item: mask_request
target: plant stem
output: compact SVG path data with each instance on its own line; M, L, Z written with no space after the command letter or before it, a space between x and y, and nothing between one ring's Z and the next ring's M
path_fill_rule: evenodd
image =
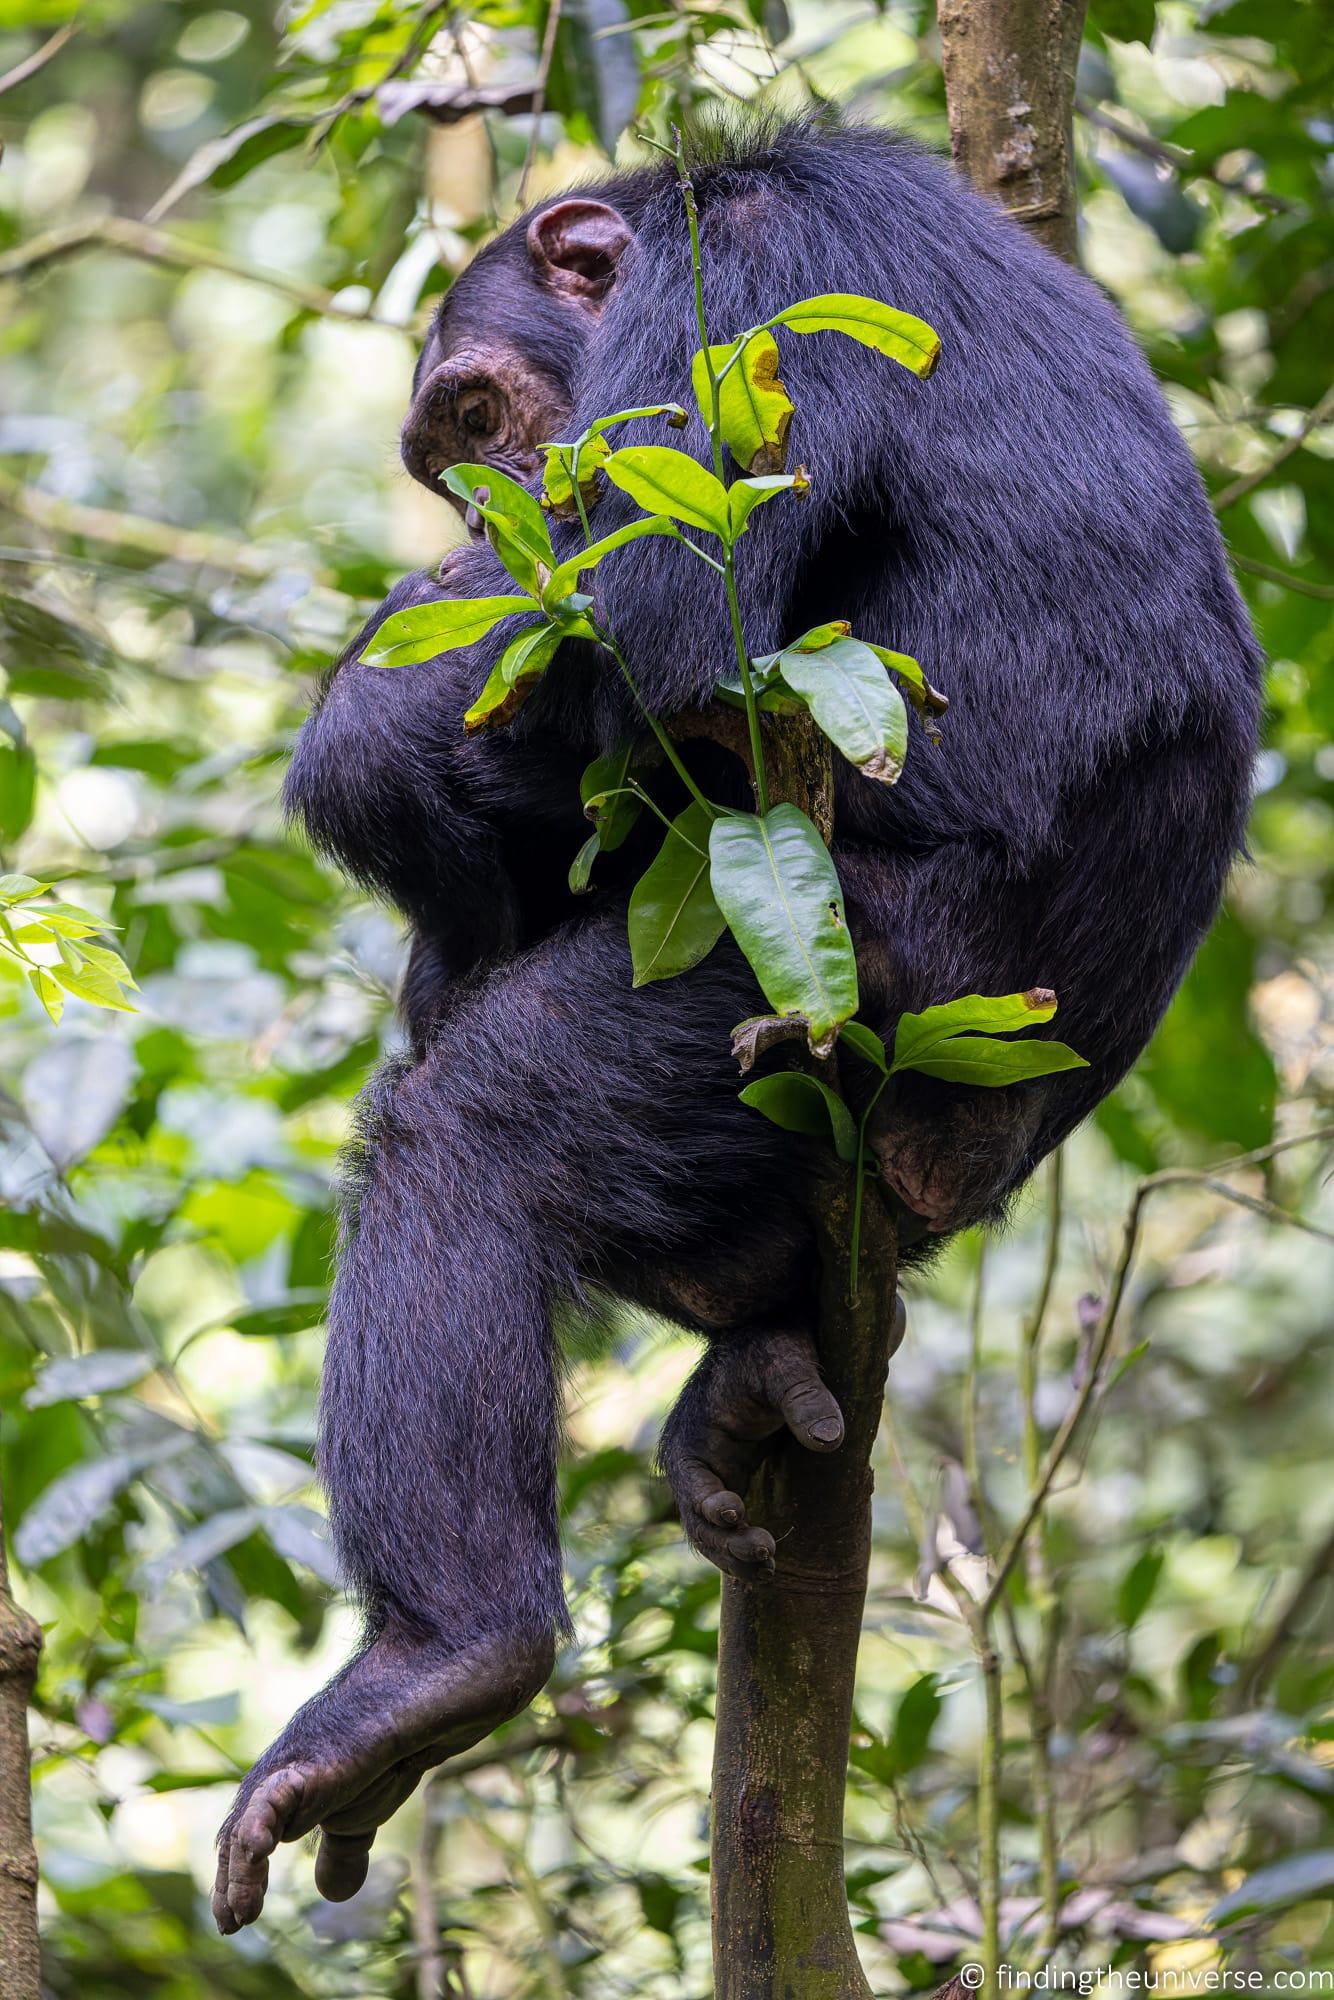
M992 1639L985 1617L979 1617L976 1639L985 1703L983 1755L980 1763L978 1796L979 1900L981 1919L981 1959L985 1974L985 1990L993 1995L997 1992L1000 1957L1000 1845L999 1841L1000 1787L1003 1746L1003 1708L1000 1655Z
M986 1259L986 1240L979 1240L977 1272L970 1318L970 1351L965 1383L963 1415L963 1464L970 1492L982 1529L985 1548L989 1543L987 1505L982 1481L978 1435L978 1407L983 1333Z
M758 809L762 816L768 812L768 789L759 711L750 670L736 586L733 550L727 546L724 556L725 579L729 609L742 687L745 698L748 729L754 766Z
M668 733L644 702L622 650L609 628L593 625L600 641L613 656L640 711L674 770L694 800L715 820L719 815L719 808L712 804L701 791L686 767Z
M711 351L703 291L703 269L695 190L686 164L680 132L674 129L674 157L689 229L696 317L703 363L709 390L710 413L708 427L715 477L724 482L724 457L720 404L720 386ZM729 612L745 704L755 780L756 800L761 817L768 812L769 798L760 716L755 694L735 578L734 550L730 541L724 540L723 567Z
M1061 1610L1053 1579L1048 1525L1044 1513L1027 1548L1027 1573L1038 1620L1039 1638L1036 1663L1026 1673L1029 1700L1034 1802L1039 1841L1039 1881L1042 1911L1038 1962L1045 1963L1059 1946L1061 1901L1055 1782L1051 1757L1052 1691L1060 1640ZM1021 1392L1023 1411L1023 1463L1030 1490L1037 1484L1041 1465L1041 1437L1036 1405L1041 1343L1059 1262L1063 1204L1063 1153L1059 1149L1049 1160L1046 1249L1037 1298L1025 1328L1020 1357Z
M855 1307L858 1300L862 1220L866 1180L866 1139L870 1116L889 1080L887 1074L876 1087L864 1110L858 1123L857 1146L854 1168L853 1202L850 1235L848 1304Z

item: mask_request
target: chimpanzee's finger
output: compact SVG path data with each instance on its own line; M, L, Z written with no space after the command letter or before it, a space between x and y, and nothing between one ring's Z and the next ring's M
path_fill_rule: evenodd
M821 1378L813 1342L798 1335L785 1335L771 1341L759 1350L766 1394L792 1433L805 1448L818 1452L834 1451L843 1442L844 1424L839 1404Z
M748 1524L744 1503L711 1466L697 1455L678 1449L671 1453L666 1468L686 1535L696 1549L727 1574L748 1579L773 1568L775 1543L768 1530Z
M304 1775L296 1767L286 1767L267 1776L249 1797L234 1822L224 1831L211 1907L218 1928L225 1936L255 1920L262 1909L269 1876L269 1858L298 1807L304 1791Z
M348 1833L334 1832L322 1827L314 1871L315 1885L321 1896L332 1903L349 1900L362 1887L367 1875L374 1829Z
M698 1503L700 1513L713 1525L725 1530L733 1530L746 1525L746 1517L744 1503L738 1495L720 1485L717 1490L704 1496ZM700 1468L707 1474L708 1468Z

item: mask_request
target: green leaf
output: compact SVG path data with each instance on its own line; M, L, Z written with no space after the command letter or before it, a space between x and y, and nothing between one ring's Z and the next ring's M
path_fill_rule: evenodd
M1150 1548L1143 1551L1130 1566L1122 1578L1117 1595L1117 1615L1119 1623L1129 1630L1136 1625L1154 1596L1164 1565L1164 1555L1160 1549Z
M783 802L762 817L746 814L727 815L714 823L710 836L713 894L771 1006L778 1015L804 1014L810 1023L810 1044L817 1053L827 1053L839 1026L857 1010L856 958L846 922L842 894L832 859L812 822L791 803Z
M511 595L481 598L461 598L413 606L393 614L379 627L360 656L363 664L387 668L418 664L432 660L440 654L472 645L486 636L503 618L536 608L531 597Z
M976 1031L988 1034L1003 1034L1046 1023L1056 1014L1056 995L1049 989L1035 988L1025 992L1002 996L971 995L927 1008L920 1013L904 1013L897 1024L894 1046L894 1067L915 1067L915 1059L960 1032Z
M50 967L51 975L67 992L90 1004L114 1011L135 1012L134 1006L125 996L119 981L101 965L87 961L74 966L63 964ZM72 953L77 947L66 946Z
M884 1045L879 1035L860 1022L850 1021L844 1024L840 1031L839 1042L846 1045L883 1074L888 1074L888 1062Z
M132 1479L151 1466L179 1455L194 1443L194 1433L180 1433L139 1451L108 1454L73 1465L46 1485L25 1512L13 1540L19 1561L29 1568L47 1562L83 1537L109 1508Z
M1094 0L1091 10L1094 21L1105 33L1122 42L1138 41L1149 47L1152 43L1156 22L1155 0Z
M802 1134L831 1139L840 1158L851 1163L857 1152L857 1129L845 1102L823 1081L802 1071L783 1071L754 1080L740 1092L740 1101L759 1111L782 1129Z
M50 973L42 967L31 969L27 976L34 992L54 1025L59 1025L64 1011L65 1001L63 993Z
M729 527L732 541L736 540L746 528L750 515L756 506L772 498L779 492L790 491L801 497L809 491L810 481L804 467L793 474L772 474L737 480L727 490Z
M47 885L29 876L16 873L0 874L0 904L6 907L44 893Z
M785 685L800 698L828 739L863 775L881 783L894 784L902 772L907 749L907 717L904 702L873 650L854 639L843 637L817 650L794 650L780 654L778 668Z
M260 1509L248 1505L229 1508L214 1514L181 1536L162 1554L145 1563L142 1569L143 1588L154 1593L174 1574L183 1569L200 1570L255 1531L262 1519Z
M537 596L555 562L547 520L537 499L515 480L489 466L463 463L451 467L442 477L442 484L482 515L488 541L502 563L521 588Z
M1007 1042L984 1036L955 1036L934 1051L906 1063L896 1062L895 1069L908 1068L944 1080L987 1087L999 1087L1062 1071L1088 1066L1087 1061L1063 1043L1043 1041Z
M649 514L668 516L712 533L726 541L730 533L727 491L715 475L687 454L668 447L646 446L617 449L606 462L606 476Z
M834 620L810 629L778 652L757 659L751 664L761 673L774 671L784 652L807 652L818 651L849 635L851 628L847 620Z
M629 934L635 987L683 973L706 957L726 928L710 887L709 814L694 800L674 821L657 856L636 885L629 902Z
M926 722L945 713L949 706L948 699L929 683L920 664L912 657L881 646L869 641L864 641L881 662L901 681L918 712Z
M1325 1897L1334 1887L1334 1847L1295 1855L1255 1871L1242 1883L1219 1901L1209 1913L1208 1922L1212 1925L1227 1923L1243 1917L1278 1910L1299 1903Z
M578 488L586 509L595 505L599 496L598 474L612 448L601 435L586 438L577 444L553 444L545 447L544 495L552 513L558 519L567 520L577 515L573 481L575 453L578 449Z
M512 641L491 671L478 698L464 714L464 731L471 733L482 727L499 727L509 723L545 673L565 634L557 623L539 623L527 627Z
M296 1289L285 1297L232 1314L219 1323L244 1338L273 1338L296 1334L322 1324L327 1307L327 1293L322 1289L310 1287Z
M938 1689L938 1675L929 1672L920 1676L905 1692L899 1703L888 1747L895 1777L900 1777L917 1768L924 1760L928 1752L931 1735L943 1705Z
M634 826L642 809L642 803L627 787L632 765L638 748L638 739L629 738L610 754L596 759L585 768L580 781L580 796L587 818L592 820L597 830L600 852L609 853L620 847Z
M708 354L719 382L719 415L723 441L745 474L779 473L785 466L787 439L794 407L779 376L779 350L772 333L765 330L751 336L742 347L737 341L709 347ZM692 359L692 386L706 429L712 421L712 403L704 352L699 350Z
M601 846L599 833L596 829L580 848L570 866L567 879L570 893L576 895L586 894L591 886L592 870Z
M130 1349L101 1349L48 1361L23 1398L24 1406L30 1409L112 1392L132 1386L158 1365L152 1354Z
M800 335L833 330L871 347L925 380L934 370L939 359L941 344L937 333L923 320L873 299L854 294L830 293L795 303L773 317L769 325L783 325Z
M660 514L631 523L589 546L557 567L550 575L542 594L544 607L553 612L577 584L583 572L598 565L610 554L644 536L677 536L678 532L671 520Z

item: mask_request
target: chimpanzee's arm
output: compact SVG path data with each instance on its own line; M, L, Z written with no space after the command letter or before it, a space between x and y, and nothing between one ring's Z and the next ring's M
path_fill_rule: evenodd
M548 821L565 829L571 854L579 839L578 757L551 738L523 746L499 731L468 736L462 719L516 623L510 619L483 643L416 665L389 669L365 665L359 656L381 623L399 609L440 598L499 590L504 580L489 551L464 550L452 560L447 583L424 571L399 583L335 665L298 740L284 788L285 804L315 844L354 878L392 899L431 940L435 960L457 972L522 942L524 886L519 844L504 838L520 822L529 840L540 840Z

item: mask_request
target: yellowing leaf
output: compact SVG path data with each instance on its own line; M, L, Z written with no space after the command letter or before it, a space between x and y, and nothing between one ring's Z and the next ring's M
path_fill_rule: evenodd
M507 648L490 673L480 695L464 715L464 730L471 733L482 727L499 727L508 724L544 674L564 635L558 625L536 624L525 629Z
M594 435L577 446L570 444L547 445L545 452L544 496L552 514L558 519L567 520L577 516L573 479L576 449L578 453L578 488L586 509L595 505L599 495L598 473L612 450L604 436Z
M746 474L782 472L786 461L787 439L794 407L779 376L779 350L773 335L765 329L749 338L738 357L738 341L710 347L708 351L718 383L720 424L724 442ZM712 419L712 401L704 352L697 352L692 361L692 387L707 428Z
M935 369L941 352L940 338L924 320L862 295L830 293L795 303L773 317L770 325L780 324L801 335L832 330L871 347L925 380Z

